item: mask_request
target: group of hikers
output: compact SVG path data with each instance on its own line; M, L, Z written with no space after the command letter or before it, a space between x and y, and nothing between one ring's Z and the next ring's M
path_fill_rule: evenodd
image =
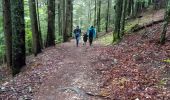
M94 26L92 26L86 31L88 32L83 33L83 41L84 41L83 45L86 45L88 39L89 39L89 43L91 47L92 46L93 40L96 36L96 31ZM76 46L78 47L79 46L79 42L81 37L81 30L79 26L77 26L75 30L74 28L74 33L76 40Z

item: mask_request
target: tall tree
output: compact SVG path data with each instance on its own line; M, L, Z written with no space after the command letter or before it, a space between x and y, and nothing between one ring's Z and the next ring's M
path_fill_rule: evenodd
M109 22L110 10L110 0L107 0L107 9L106 14L107 12L106 17L106 30L105 28L106 32L108 32Z
M131 14L132 8L131 10L132 6L132 0L127 0L128 4L127 11L127 15L130 16Z
M43 48L43 42L41 29L40 20L39 7L39 0L36 0L36 5L37 15L38 29L39 35L40 41L39 39L40 43L41 48Z
M75 0L72 0L71 3L71 32L72 30L73 32L73 1ZM72 31L71 33L71 37L72 35Z
M10 0L11 7L11 11L12 27L12 67L13 75L14 75L20 72L20 69L26 64L25 61L25 57L26 59L25 54L25 29L24 12L24 0Z
M65 14L66 18L65 25L64 29L65 27L64 31L65 29L64 34L64 42L67 42L72 32L72 28L71 30L72 26L72 22L71 24L72 20L72 0L66 0L66 16Z
M168 0L167 7L165 10L166 10L165 13L164 21L163 30L161 34L161 38L160 43L163 44L165 43L166 38L166 34L169 22L170 22L170 17L169 19L170 15L170 0Z
M122 14L121 27L121 36L123 36L125 31L125 21L127 8L127 0L123 0L123 9Z
M61 0L62 2L62 27L63 41L66 42L67 42L67 38L65 37L66 35L65 36L66 32L65 34L66 21L66 0Z
M38 25L37 17L36 8L36 4L35 0L29 0L29 4L30 14L31 23L32 29L33 45L33 51L35 56L37 56L37 54L41 52L41 45L40 40L41 40L39 31L38 28L39 30Z
M55 0L48 0L48 27L47 36L46 47L53 46L55 45Z
M101 26L100 28L101 20L101 2L103 1L99 0L98 1L98 7L97 20L97 31L100 32L101 30L100 31Z
M97 15L97 0L94 0L95 7L94 10L94 24L95 28L97 23L96 22L97 17L96 19Z
M88 2L87 0L88 10L88 21L89 25L91 25L91 21L92 19L91 14L92 16L91 11L91 5L92 1L90 0Z
M118 39L119 41L121 37L120 36L121 22L122 14L122 10L123 0L116 0L115 3L116 1L115 10L115 27L113 35L113 42Z
M62 15L61 11L62 13L61 8L61 2L62 4L61 0L59 0L58 3L58 24L59 34L61 37L62 33L62 17L61 19Z
M135 0L131 0L131 15L132 17L136 17L135 14Z
M11 17L11 13L10 4L10 0L2 0L3 6L3 10L4 24L4 32L5 36L6 50L7 65L9 68L12 64L12 32Z

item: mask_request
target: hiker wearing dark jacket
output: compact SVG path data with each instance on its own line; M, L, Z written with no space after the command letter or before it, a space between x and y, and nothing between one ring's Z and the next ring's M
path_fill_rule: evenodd
M86 43L88 39L88 37L87 32L83 34L83 41L84 41L83 45L86 45Z
M89 30L88 31L89 41L91 47L92 45L93 40L96 36L96 31L94 27L95 26L91 26Z
M78 48L79 41L81 34L81 30L78 25L74 31L75 36L76 40L76 45Z

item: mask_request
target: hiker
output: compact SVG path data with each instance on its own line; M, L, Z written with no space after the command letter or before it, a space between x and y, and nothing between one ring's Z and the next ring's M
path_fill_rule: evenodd
M86 45L86 43L88 39L88 36L86 31L83 35L83 41L84 41L83 45Z
M76 40L76 45L78 48L79 41L81 34L81 30L78 25L74 31L75 36Z
M95 26L91 26L89 30L88 29L89 42L90 46L92 46L93 39L96 37L96 31L94 27Z

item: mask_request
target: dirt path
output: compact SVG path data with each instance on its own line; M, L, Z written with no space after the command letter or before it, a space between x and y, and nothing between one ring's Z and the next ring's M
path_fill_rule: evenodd
M2 84L3 91L0 91L0 99L6 100L10 99L15 100L29 99L38 100L104 100L100 97L98 98L94 96L89 96L92 94L94 95L99 94L100 90L99 89L100 82L99 81L100 75L95 71L95 67L93 67L93 63L98 61L94 59L94 58L101 54L97 53L93 49L98 47L97 43L96 45L95 43L93 47L86 46L82 46L82 43L78 49L75 45L75 41L73 39L72 41L68 43L64 43L55 47L52 47L45 50L42 54L38 55L38 57L29 57L27 63L27 65L20 74L9 82Z
M60 46L55 47L57 48L53 48L51 53L47 54L49 57L54 56L51 58L42 58L42 61L46 61L45 62L44 66L50 66L47 64L51 62L50 67L52 72L48 73L48 77L47 78L40 87L40 89L36 94L34 97L35 100L88 100L89 96L85 93L97 93L98 91L99 81L99 77L94 70L93 66L91 65L92 61L91 57L94 56L98 56L97 51L94 55L94 52L91 52L94 47L88 47L90 46L85 47L81 46L77 48L74 44L74 40L73 42L63 44ZM90 100L94 99L95 100L100 100L91 97ZM61 53L64 57L60 57ZM56 59L60 60L61 61L57 61Z

